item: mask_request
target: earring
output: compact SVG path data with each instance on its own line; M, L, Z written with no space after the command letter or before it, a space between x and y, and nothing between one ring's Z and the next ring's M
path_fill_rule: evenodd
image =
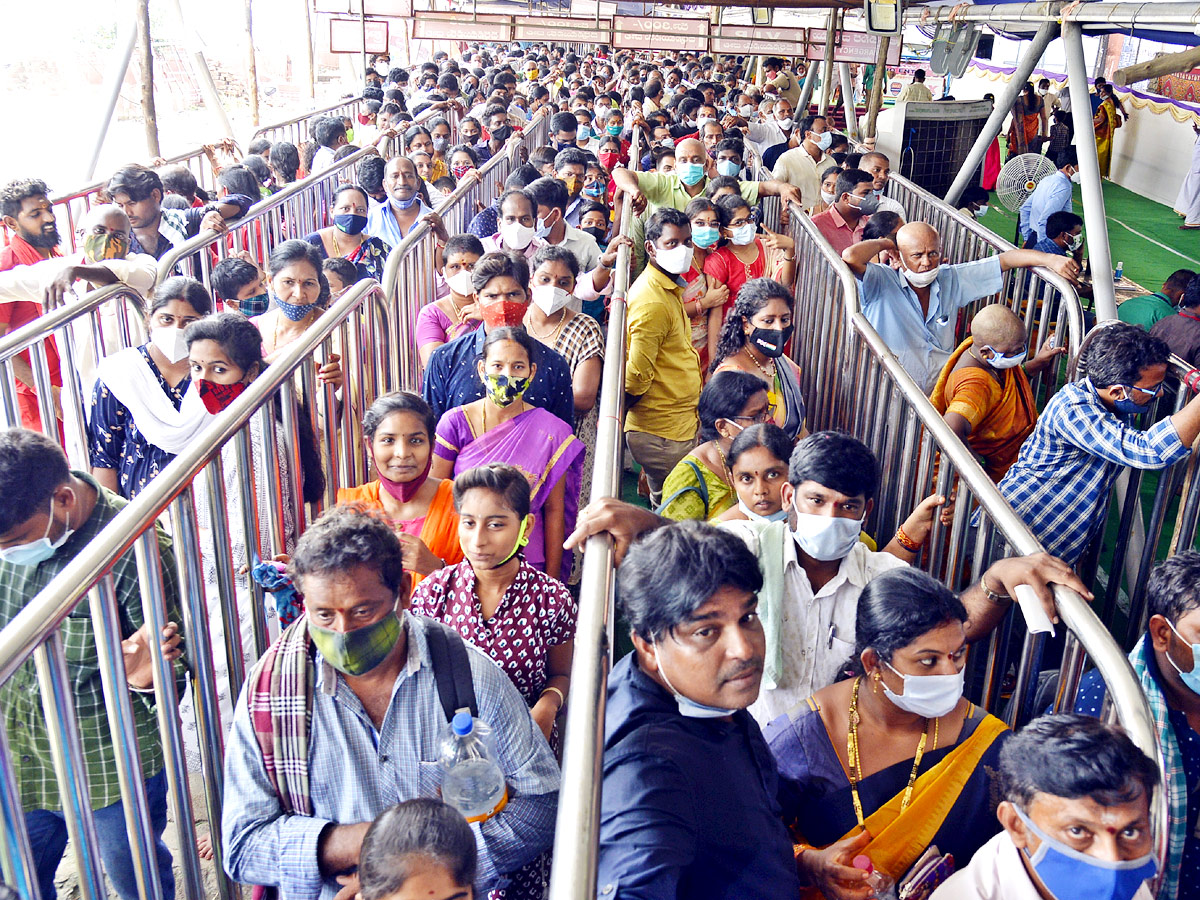
M872 691L874 694L878 694L878 688L881 681L881 675L877 670L874 674L872 684Z

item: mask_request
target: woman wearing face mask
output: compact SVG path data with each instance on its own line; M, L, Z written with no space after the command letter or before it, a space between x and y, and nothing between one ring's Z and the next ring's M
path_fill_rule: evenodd
M589 315L566 308L573 296L579 265L573 253L563 247L551 245L539 249L532 259L530 286L532 300L524 319L525 327L531 336L557 352L566 360L571 373L575 412L575 433L586 448L581 479L581 484L590 485L597 424L597 399L604 356L604 335L598 323Z
M471 172L477 172L480 164L479 155L474 148L465 144L459 144L451 149L449 153L450 172L455 181L459 182Z
M766 390L758 378L741 372L723 372L714 375L701 391L697 411L700 422L699 437L702 442L675 466L663 483L663 502L657 511L659 515L678 521L688 519L713 520L736 504L737 500L727 456L735 438L748 426L769 422L772 414Z
M442 275L449 294L422 307L416 319L415 338L422 367L428 363L429 358L438 347L478 327L482 319L471 280L473 266L484 253L482 243L474 235L462 234L449 238L443 250L444 267Z
M291 343L300 338L319 317L329 301L330 291L317 249L305 241L290 240L277 245L268 259L268 272L273 309L250 320L262 333L264 358L269 364ZM319 382L333 384L335 388L341 388L343 377L339 355L333 352L317 370Z
M584 202L592 202L608 204L610 195L609 188L610 176L603 166L597 162L589 159L586 165L583 184L581 190L581 196Z
M791 237L766 231L764 239L757 236L757 218L746 200L739 194L730 194L715 199L721 222L722 246L707 258L704 270L713 280L728 287L729 295L722 310L722 319L728 314L742 287L748 280L768 277L788 285L793 284L795 268L795 245Z
M1001 828L992 810L998 788L995 782L999 751L1010 733L1004 724L962 697L967 611L957 596L925 573L903 566L872 578L858 598L856 617L856 644L850 664L856 676L824 688L767 726L763 733L780 770L785 819L793 832L798 867L807 882L827 900L861 900L872 895L864 870L852 866L856 856L866 855L872 866L899 881L929 846L966 861Z
M700 357L701 369L706 371L710 360L710 348L714 346L720 330L722 309L729 295L729 287L704 274L704 267L710 253L714 251L720 238L720 218L718 208L708 198L700 197L691 201L684 211L692 227L693 256L690 268L681 276L686 283L683 297L684 309L691 326L692 343Z
M713 355L712 371L736 370L752 374L761 379L770 393L775 421L794 442L807 435L805 403L799 385L800 369L783 353L794 331L791 294L781 284L768 278L757 278L744 285L725 322Z
M338 489L337 504L353 503L382 512L397 533L403 549L404 570L412 576L413 587L436 570L462 561L451 481L430 477L436 421L429 406L417 394L401 391L382 396L371 405L363 419L363 435L377 475L376 480L354 488Z
M451 144L451 128L447 119L440 117L431 119L426 123L429 129L431 145L430 150L435 166L439 173L431 181L449 174L449 152Z
M203 285L190 277L172 276L155 290L146 323L150 339L146 344L105 357L98 365L88 418L89 451L92 476L102 485L131 500L189 443L204 425L203 408L198 402L189 403L187 410L181 411L191 383L184 328L212 312L212 301Z
M368 198L361 188L353 185L344 185L335 193L333 211L333 224L306 236L304 240L315 248L321 260L329 258L344 258L355 264L359 278L372 278L382 282L386 258L391 248L378 237L370 236L365 233L368 219Z
M458 539L462 547L463 561L428 576L413 594L410 612L442 621L488 655L504 670L529 705L532 717L549 741L554 739L554 722L568 695L576 614L575 603L565 586L527 561L527 541L534 526L529 483L522 470L498 462L463 471L453 482L454 507L458 515Z
M476 466L496 462L518 465L536 487L532 502L533 522L529 531L528 563L562 581L567 579L571 564L561 545L575 525L585 448L565 422L548 411L524 402L523 395L536 374L533 339L521 327L492 327L488 332L476 371L486 390L484 398L448 410L439 421L432 474L438 478L449 478Z
M830 166L822 172L820 187L820 202L815 205L812 211L813 216L830 208L837 199L836 192L837 178L843 173L844 169L838 166Z
M787 482L789 461L794 444L779 427L773 424L757 424L745 428L734 440L727 456L738 501L737 506L728 510L718 517L719 521L749 520L759 522L781 521L788 517L782 505L781 486Z
M221 585L216 566L216 535L207 491L194 492L213 661L221 719L227 728L232 721L233 706L242 685L229 681L227 645L241 651L247 671L254 657L252 598L247 568L256 562L253 556L265 559L292 552L297 534L297 513L292 503L294 477L289 450L291 440L280 418L275 421L282 495L283 546L270 546L271 518L278 508L271 495L265 467L267 463L266 444L261 417L254 416L248 425L255 473L255 509L262 551L248 552L247 542L241 539L243 516L241 485L248 474L242 471L236 448L231 442L222 449L223 490L238 614L238 635L226 636L221 609ZM203 402L207 423L230 406L264 370L261 334L239 313L223 313L196 321L185 330L192 389ZM307 414L296 415L299 427L304 501L316 501L323 495L324 483L320 453ZM190 691L179 703L189 770L200 769L199 740ZM267 597L268 621L275 617L271 598Z

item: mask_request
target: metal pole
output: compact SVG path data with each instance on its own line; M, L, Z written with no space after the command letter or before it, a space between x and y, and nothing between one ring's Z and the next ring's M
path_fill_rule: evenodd
M831 76L833 71L834 41L836 32L837 14L836 10L831 9L828 15L824 56L824 63L822 67L822 80L821 91L818 102L818 114L824 116L827 110L830 94Z
M360 8L360 24L362 44L361 60L359 74L359 79L363 79L365 76L367 61L367 49L366 29L365 6L365 0L359 0Z
M185 35L190 49L193 73L197 81L204 99L205 106L209 108L216 120L222 137L233 138L234 134L232 126L225 111L207 63L200 40L194 29L189 26L184 16L180 0L172 0L172 4Z
M1081 189L1086 229L1086 236L1096 315L1100 320L1117 318L1115 288L1097 151L1095 143L1089 136L1093 135L1086 65L1084 60L1081 25L1067 20L1062 26L1073 121L1081 175Z
M117 65L113 70L107 86L108 100L102 116L99 121L99 127L93 151L83 180L89 182L94 178L105 139L116 108L137 40L137 29L135 21L127 24L125 40L118 42L118 47L123 48Z
M1017 98L1049 44L1055 37L1058 29L1056 23L1046 22L1041 25L1019 62L1011 78L1000 90L994 108L945 197L945 203L957 209L957 202L963 191L970 184L990 145L1000 133L1005 119L1011 111Z
M843 96L843 104L846 122L845 130L848 138L854 143L858 143L858 130L853 87L849 71L849 64L842 61L839 65L840 82Z
M247 47L248 83L247 88L249 97L252 121L255 128L260 125L258 85L253 31L252 8L252 0L244 0L244 6Z
M811 60L809 64L805 80L802 87L802 91L794 115L798 118L808 115L808 109L820 68L820 60Z
M149 0L137 0L136 29L141 80L141 106L143 115L148 154L152 158L161 156L154 99L153 82L153 57L150 34Z
M310 0L303 0L304 5L305 17L307 75L309 98L315 100L315 74L314 43L312 25L312 14Z
M865 137L873 140L877 133L877 118L882 105L884 87L887 80L886 69L891 37L883 36L879 42L874 73L865 126Z

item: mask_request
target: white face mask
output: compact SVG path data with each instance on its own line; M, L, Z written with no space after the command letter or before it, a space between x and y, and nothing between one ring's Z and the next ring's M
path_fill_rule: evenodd
M1028 352L1024 350L1012 355L1004 355L989 345L981 345L981 349L990 350L993 354L991 358L985 360L987 364L993 368L1000 370L1011 368L1022 364L1025 360Z
M53 515L53 496L50 503L51 515L44 534L41 538L34 541L0 550L0 561L22 567L35 566L48 559L67 541L74 532L70 527L70 518L68 514L65 532L56 540L51 540L48 536L54 522Z
M752 221L731 230L730 234L730 238L733 244L740 246L748 245L754 241L756 230L756 226Z
M815 560L828 561L840 560L849 554L859 540L863 519L856 519L834 516L822 516L796 512L796 525L792 529L792 535L801 549Z
M1071 236L1067 245L1067 249L1071 251L1077 250L1082 246L1083 240L1083 235L1082 233Z
M1081 173L1078 169L1072 173L1070 177L1070 181L1075 184L1081 184Z
M150 334L151 343L160 350L171 363L177 363L188 356L188 346L184 336L184 329L172 327L158 327L151 329Z
M834 193L821 190L820 194L822 202L830 206L834 203L836 198Z
M474 290L471 271L467 270L461 270L445 280L453 292L461 296L469 296L473 294Z
M744 118L749 118L754 115L757 108L750 104L741 105L738 110L739 114Z
M927 271L918 273L907 269L903 269L903 274L907 281L914 287L922 288L930 285L936 278L941 266L937 266Z
M886 666L903 679L904 685L903 694L897 695L884 683L884 693L892 703L902 710L927 718L939 718L950 713L961 699L963 691L965 669L954 675L909 675L900 673L888 663L884 662Z
M792 118L784 118L776 120L781 130L788 131L793 127L794 121Z
M516 222L509 222L500 224L499 233L506 248L521 251L525 250L532 241L535 235L534 229Z
M978 219L983 217L987 212L990 207L986 204L985 204L978 207L974 216Z
M565 307L572 298L572 294L552 284L535 285L531 288L532 300L547 316L552 315Z
M681 245L667 250L657 249L656 262L663 270L675 275L681 275L689 269L693 256L693 248L689 245Z

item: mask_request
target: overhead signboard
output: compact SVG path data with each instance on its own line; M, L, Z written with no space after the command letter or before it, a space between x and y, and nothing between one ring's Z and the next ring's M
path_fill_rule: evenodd
M365 12L367 16L409 17L413 16L413 5L412 0L366 0L366 8ZM314 0L314 10L319 13L329 13L343 15L359 15L361 11L361 0Z
M347 19L331 18L330 23L330 53L363 53L363 22L359 19ZM366 53L389 53L389 37L388 22L384 20L365 20Z
M739 55L773 55L785 57L805 57L807 50L807 28L784 28L723 25L711 40L712 53Z
M870 64L875 63L878 52L880 37L862 32L844 31L835 34L835 41L833 58L835 62L860 63ZM819 60L824 58L826 32L825 28L811 28L809 33L808 60ZM893 39L890 43L886 64L893 67L900 62L901 42Z
M595 19L559 17L541 17L519 16L515 20L514 39L519 41L546 42L562 42L600 44L608 44L611 38L611 20L606 18L600 19L598 28Z
M708 50L708 34L711 27L707 19L667 18L615 16L613 20L612 44L614 48L628 49L677 50L703 52Z
M429 14L423 12L420 16L413 18L413 26L412 37L417 39L462 40L507 42L512 40L513 20L511 16L495 15L477 15L446 13Z

